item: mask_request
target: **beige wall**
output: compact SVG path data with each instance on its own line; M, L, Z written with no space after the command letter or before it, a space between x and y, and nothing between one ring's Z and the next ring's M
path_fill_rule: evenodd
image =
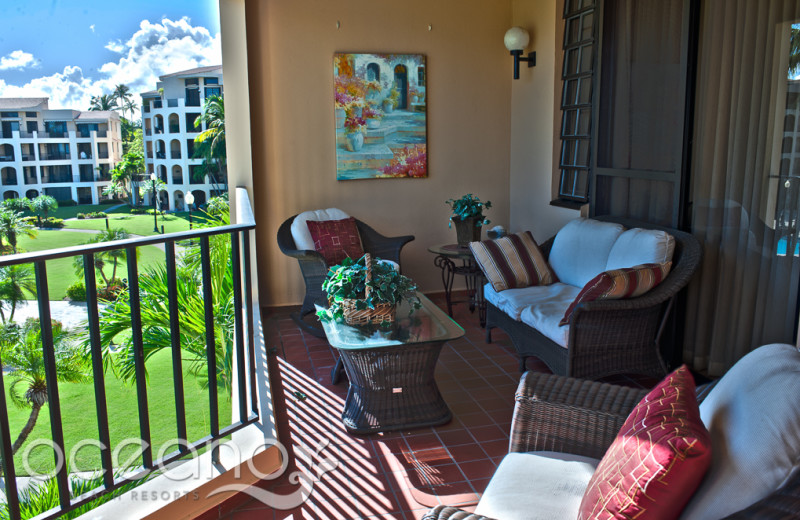
M339 207L387 235L414 234L417 238L403 250L404 273L415 279L424 291L441 291L441 279L426 248L435 244L455 241L455 231L447 226L449 212L444 200L470 192L494 203L487 216L495 223L510 226L509 144L511 140L511 59L501 41L511 21L511 2L490 0L408 0L400 4L362 0L266 0L247 2L247 30L253 152L253 203L258 229L258 250L262 305L299 304L304 291L297 262L279 253L275 238L278 227L289 216L307 209ZM363 52L424 53L427 57L429 178L337 182L335 169L332 56L336 51ZM530 137L513 144L517 148L536 143ZM533 188L517 179L516 186L528 190ZM536 120L538 111L527 110L528 116ZM515 158L519 176L524 164Z
M536 240L541 242L552 236L567 222L579 216L579 212L549 205L556 192L552 176L557 155L553 151L557 144L553 141L560 124L560 85L563 25L562 14L563 2L551 0L513 0L512 8L514 24L525 28L532 34L529 49L537 52L537 64L533 69L521 68L520 79L513 82L511 98L510 205L511 231L531 230Z

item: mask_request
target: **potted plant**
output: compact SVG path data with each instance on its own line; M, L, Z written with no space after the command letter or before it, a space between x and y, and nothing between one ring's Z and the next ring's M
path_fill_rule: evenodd
M404 300L409 301L412 312L422 306L416 294L416 284L410 279L402 275L389 263L383 262L367 253L358 260L345 258L340 265L330 267L322 287L328 296L329 308L318 312L319 319L344 321L351 324L381 323L394 321L396 306Z
M477 197L472 194L467 194L458 199L450 199L446 201L452 211L449 227L455 222L458 245L465 246L470 242L480 240L482 226L491 222L483 216L483 210L491 208L491 201L483 202Z
M388 97L383 100L383 105L385 113L391 113L399 104L400 94L395 84L393 86Z
M366 125L368 129L380 128L380 122L383 116L383 112L380 110L371 106L366 106L363 111L362 116L366 121Z
M345 130L346 144L348 151L355 152L359 151L363 147L364 141L364 132L366 129L366 122L363 117L355 116L348 116L344 123Z

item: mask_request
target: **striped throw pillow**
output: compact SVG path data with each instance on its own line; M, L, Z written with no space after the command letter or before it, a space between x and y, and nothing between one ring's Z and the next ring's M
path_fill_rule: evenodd
M478 241L470 243L470 248L476 261L495 290L499 292L511 288L520 288L539 285L549 285L555 282L556 278L530 232L526 232L514 234L494 240Z
M575 308L580 303L606 299L611 300L633 298L644 294L663 281L669 273L672 262L643 264L629 268L623 268L606 271L598 275L587 283L567 309L564 316L558 324L562 326L568 324Z

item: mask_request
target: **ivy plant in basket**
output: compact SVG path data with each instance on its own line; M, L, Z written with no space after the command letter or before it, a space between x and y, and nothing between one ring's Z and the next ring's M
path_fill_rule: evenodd
M327 321L333 320L342 321L352 325L360 325L370 323L391 323L394 319L396 305L405 300L409 301L412 312L422 306L416 294L416 285L412 280L396 271L391 264L382 262L377 258L372 258L370 254L366 254L357 260L345 258L340 265L331 266L321 287L328 295L329 308L318 312L320 319Z

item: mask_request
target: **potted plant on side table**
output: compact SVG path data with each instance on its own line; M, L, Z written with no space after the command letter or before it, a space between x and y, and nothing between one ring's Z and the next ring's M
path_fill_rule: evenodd
M321 288L328 294L329 308L318 312L319 319L343 321L350 325L358 325L391 323L395 321L396 306L404 300L410 301L412 311L421 307L420 301L416 294L416 284L410 279L400 274L391 263L383 262L367 253L357 261L346 257L340 265L331 266Z
M473 241L479 241L481 237L481 227L491 222L483 216L483 210L491 208L491 201L482 202L478 197L471 194L467 194L458 199L450 199L446 201L452 211L450 218L449 228L455 223L457 236L457 241L460 246L466 246Z

